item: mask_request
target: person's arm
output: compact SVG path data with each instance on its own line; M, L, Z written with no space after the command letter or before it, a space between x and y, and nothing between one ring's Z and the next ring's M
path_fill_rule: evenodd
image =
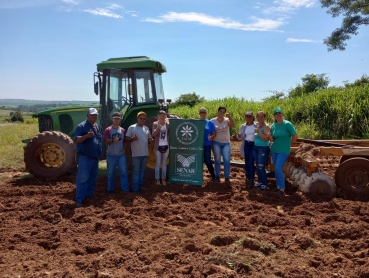
M270 142L274 142L274 139L272 135L272 130L273 124L272 127L271 127L269 132L267 134L268 138Z
M209 141L212 141L216 136L216 132L215 131L211 133L210 134L208 138Z
M209 121L208 124L210 129L210 133L208 137L208 140L211 141L216 137L216 131L214 123L211 121Z
M90 138L94 137L94 133L93 133L92 129L87 133L83 135L82 134L82 130L83 132L82 126L77 126L75 133L74 140L75 143L81 143L86 140Z
M229 126L230 128L234 128L235 126L235 124L230 114L228 113L227 112L226 117L228 117L229 121Z
M291 134L292 141L291 143L293 144L297 142L296 141L298 137L297 133L295 128L291 122L289 122L287 126L288 130L292 135Z
M105 129L104 134L104 140L106 141L107 145L111 145L114 141L114 140L110 138L110 129L109 127ZM118 140L119 142L119 139Z
M236 136L239 141L243 140L242 139L242 134L244 131L243 130L243 126L241 126Z
M148 142L150 144L154 142L154 138L151 136L150 129L147 127L146 126L147 130ZM161 126L160 125L158 122L158 126L160 132ZM160 129L159 127L160 126Z
M152 137L155 137L159 135L160 134L161 126L159 123L160 122L154 122L152 128Z
M82 136L77 136L75 140L75 143L80 143L90 138L94 137L94 134L91 128L90 131L86 134Z
M296 134L292 136L292 144L296 143L297 139L298 139L298 135Z
M133 130L134 129L131 125L128 129L127 133L125 137L125 141L128 142L137 141L138 139L137 135L135 134Z
M264 132L260 132L260 130L258 130L258 134L262 140L267 141L269 141L268 133L270 133L270 128L267 124L264 128Z

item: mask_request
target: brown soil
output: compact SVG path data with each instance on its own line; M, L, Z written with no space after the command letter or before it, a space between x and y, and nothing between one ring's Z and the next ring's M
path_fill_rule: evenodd
M56 179L42 180L7 169L0 170L0 277L246 277L369 277L369 205L367 201L349 200L338 198L316 202L287 184L287 196L281 196L271 192L275 185L274 179L270 179L270 188L265 192L245 189L245 177L243 169L232 167L231 188L224 183L214 184L210 182L209 175L205 170L203 187L173 184L165 186L155 186L153 181L146 180L144 192L138 194L117 192L111 196L106 193L106 176L98 179L96 192L100 199L86 201L85 207L76 209L74 200L75 188L75 176ZM321 158L326 172L333 175L338 158ZM238 154L238 146L231 152L235 159Z

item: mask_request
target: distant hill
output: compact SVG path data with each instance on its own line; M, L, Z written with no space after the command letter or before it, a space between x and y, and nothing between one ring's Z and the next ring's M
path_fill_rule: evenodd
M0 99L0 106L3 106L16 107L20 105L24 105L29 106L39 104L65 104L69 105L74 104L79 105L98 104L98 102L96 101L90 101L72 100L68 101L64 100L52 100L50 101L36 100L16 99Z
M61 100L48 101L38 100L14 99L0 99L0 109L13 110L19 110L33 112L37 112L45 110L56 107L60 107L74 105L86 105L95 106L100 104L96 101L89 101L73 100L69 101Z

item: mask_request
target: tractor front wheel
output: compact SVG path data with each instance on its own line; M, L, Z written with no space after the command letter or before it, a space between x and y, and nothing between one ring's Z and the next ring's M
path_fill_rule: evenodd
M76 167L75 152L75 145L70 137L61 132L55 131L45 131L35 136L24 148L24 159L26 170L35 176L48 178L53 177L59 177L70 173L74 171Z

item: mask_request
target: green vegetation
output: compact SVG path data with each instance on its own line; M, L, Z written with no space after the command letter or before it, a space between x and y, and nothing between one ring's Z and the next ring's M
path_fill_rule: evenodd
M358 29L360 25L369 25L369 7L368 0L320 0L323 8L328 8L327 13L333 17L337 17L342 16L343 18L341 27L334 30L328 38L323 41L327 45L328 51L337 50L345 50L346 45L345 41L349 40L352 35L358 35Z
M25 168L23 160L23 148L25 144L21 142L22 140L34 137L38 132L37 119L25 119L25 123L18 122L14 123L8 123L0 122L0 169L5 168L10 168L18 170L24 170Z
M20 122L24 122L23 116L21 111L17 111L11 115L11 122L15 122L19 121Z
M225 106L232 116L236 123L236 132L245 120L244 113L251 110L255 113L258 111L265 111L268 123L272 123L273 119L272 110L277 107L282 107L286 119L291 121L295 125L300 138L327 139L342 139L346 138L369 139L369 84L366 85L323 89L311 94L287 98L272 98L259 102L242 98L230 97L222 99L201 102L192 107L186 106L182 106L171 109L171 113L177 114L185 118L198 118L198 111L201 106L208 108L208 117L212 118L217 116L217 110L219 106Z
M180 95L171 105L172 108L182 106L187 106L192 107L197 104L205 100L203 99L205 98L201 97L194 92L193 93L185 94Z
M305 95L313 93L319 90L328 88L328 86L330 81L328 77L326 77L326 74L306 74L302 79L302 84L299 84L294 88L289 91L289 97L293 97Z

